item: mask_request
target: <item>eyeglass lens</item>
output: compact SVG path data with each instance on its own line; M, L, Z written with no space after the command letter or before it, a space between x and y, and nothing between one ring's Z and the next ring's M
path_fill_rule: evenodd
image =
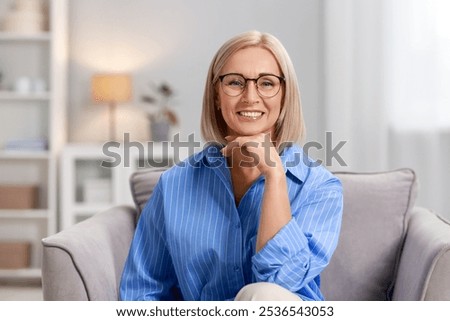
M243 93L247 85L248 81L255 81L257 90L260 95L264 97L272 97L276 95L279 91L281 86L281 81L277 76L273 75L263 75L255 79L247 79L241 75L237 74L227 74L229 75L224 75L221 79L223 89L225 93L230 96L237 96Z

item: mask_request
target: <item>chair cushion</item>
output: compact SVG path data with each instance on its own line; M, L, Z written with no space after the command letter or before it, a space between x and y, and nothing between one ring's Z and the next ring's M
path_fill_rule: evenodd
M133 199L136 206L137 214L138 218L141 213L147 201L151 195L161 175L167 168L163 167L164 168L153 168L141 170L134 172L130 177L130 186Z
M364 174L343 172L335 173L342 181L344 193L344 209L341 233L337 249L329 265L322 274L322 290L327 300L385 300L389 298L391 288L394 283L400 254L405 236L409 215L415 199L416 189L416 181L414 172L408 168L389 172Z

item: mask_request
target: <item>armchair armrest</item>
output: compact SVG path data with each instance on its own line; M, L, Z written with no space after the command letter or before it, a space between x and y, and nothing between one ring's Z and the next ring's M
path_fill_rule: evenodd
M408 229L402 255L400 260L396 282L393 295L393 300L450 300L450 223L439 217L433 213L423 208L414 208L413 212L408 224Z
M134 208L127 206L118 206L99 213L88 219L56 234L42 240L43 248L43 255L42 278L44 300L118 300L118 288L124 263L128 254L129 247L134 233L136 218L136 213Z

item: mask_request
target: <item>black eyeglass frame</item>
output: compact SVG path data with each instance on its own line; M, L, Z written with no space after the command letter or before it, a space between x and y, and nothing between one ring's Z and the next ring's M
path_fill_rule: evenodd
M279 92L283 83L285 82L285 77L281 76L279 76L269 73L263 73L258 76L260 77L254 78L247 78L242 75L243 74L237 73L230 73L218 76L219 81L220 80L221 84L223 84L223 79L227 76L233 75L242 77L243 78L245 82L241 92L239 94L235 95L231 95L224 91L225 94L231 97L236 97L240 95L244 92L247 87L248 80L249 81L254 81L257 91L258 95L262 97L269 98L276 96ZM277 78L280 82L280 86L275 94L271 95L272 96L267 96L263 94L259 91L258 82L259 79L268 76L272 76Z

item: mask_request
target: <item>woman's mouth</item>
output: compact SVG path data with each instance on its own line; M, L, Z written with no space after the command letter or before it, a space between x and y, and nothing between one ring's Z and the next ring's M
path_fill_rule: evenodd
M238 112L238 116L239 115L246 118L254 120L261 118L264 113L263 112L255 111L242 111Z

